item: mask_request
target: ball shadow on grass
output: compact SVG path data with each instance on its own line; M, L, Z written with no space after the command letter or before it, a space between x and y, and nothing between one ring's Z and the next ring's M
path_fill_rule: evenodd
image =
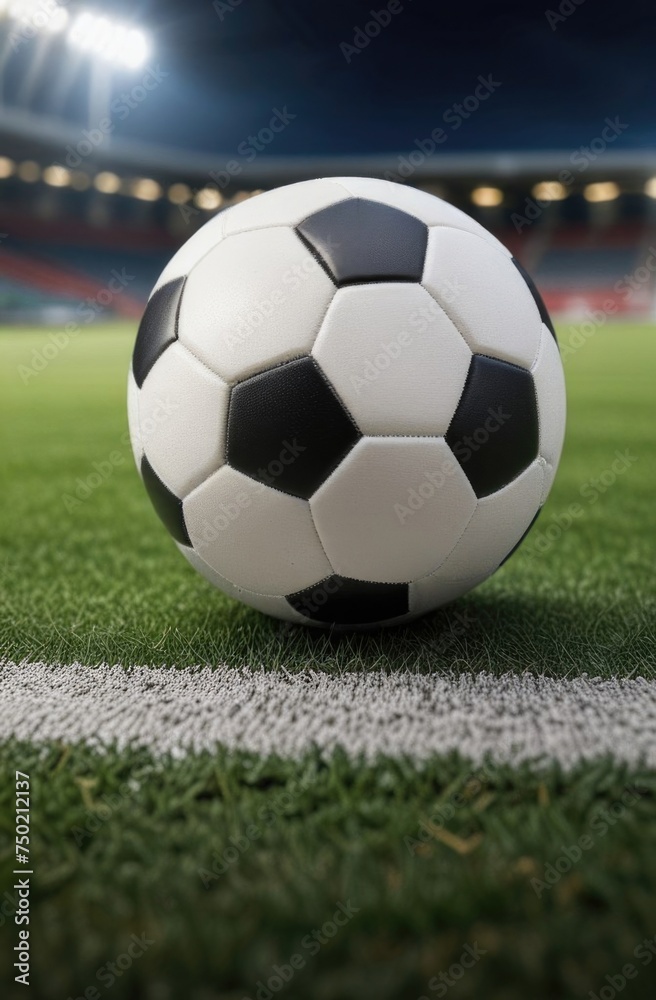
M544 593L533 597L476 591L408 625L358 632L310 628L271 621L257 630L263 641L259 659L266 668L267 662L297 670L305 667L329 672L379 670L420 672L464 672L521 673L525 671L554 677L579 676L584 673L600 676L637 673L656 675L656 656L654 652L653 618L643 611L630 614L624 604L604 606L589 599L576 605L564 598L545 599Z

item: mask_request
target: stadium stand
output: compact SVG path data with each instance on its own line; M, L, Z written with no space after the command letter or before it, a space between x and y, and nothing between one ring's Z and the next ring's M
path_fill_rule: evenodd
M0 242L0 321L59 323L64 315L75 315L86 300L106 301L97 318L138 318L159 272L178 247L215 212L258 192L235 188L221 192L189 173L172 185L164 178L148 181L158 192L148 201L124 194L135 181L112 175L122 188L115 194L103 194L93 188L97 175L85 174L87 190L74 191L69 185L54 189L43 183L22 184L12 167L12 176L0 180L0 198L12 195L2 221L9 237ZM443 172L438 187L424 178L415 179L418 185L446 197L494 232L532 274L553 314L575 318L610 305L613 312L641 317L654 315L654 273L645 263L652 259L656 267L654 200L626 185L629 192L601 205L589 205L582 190L568 192L565 200L542 206L537 218L525 225L516 225L517 212L530 196L535 176L520 171L504 186L502 207L482 207L472 203L472 183L464 186L462 177ZM300 179L295 174L286 175L276 166L267 184L267 166L258 179L264 188ZM119 293L107 296L108 283L116 274L126 276ZM176 188L188 192L184 198L172 197ZM485 183L485 174L479 174L476 182ZM488 183L500 183L491 173Z

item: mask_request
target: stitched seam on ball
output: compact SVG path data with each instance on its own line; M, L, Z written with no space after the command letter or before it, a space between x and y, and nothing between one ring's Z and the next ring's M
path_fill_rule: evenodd
M434 569L424 576L412 581L413 583L417 583L432 576L440 570L453 553L456 547L464 535L475 514L478 507L478 497L473 510L470 516L454 544L447 554Z
M323 272L327 275L333 286L338 287L338 283L335 277L332 273L327 263L316 249L303 234L299 231L297 227L294 227L293 231L301 243L319 265Z
M528 467L513 480L494 493L482 498L477 498L476 506L468 522L456 543L437 569L432 571L429 576L443 568L451 556L454 552L457 545L463 536L472 520L482 501L486 500L491 496L510 490L516 481L526 474L533 465L539 466L541 478L539 490L538 512L543 504L542 496L543 494L545 481L544 468L545 461L539 454ZM470 579L469 575L461 577L454 576L445 578L450 581L458 582ZM486 574L486 578L494 573L499 568L500 564L499 562L490 572ZM507 552L501 561L509 554ZM512 545L509 551L512 551Z
M221 379L226 385L230 386L229 382L213 369L201 358L195 353L195 351L184 342L183 342L178 335L177 341L187 352L209 372L216 378Z
M357 577L349 575L346 576L335 571L330 575L322 578L308 587L292 593L286 596L286 599L299 595L308 589L313 589L319 587L333 577L338 577L343 580L366 584L379 584L382 586L404 586L409 587L413 581L402 580L386 581L379 581ZM405 616L409 612L405 612L400 615L395 616L391 619L386 619L383 621L390 621ZM314 618L309 620L315 621Z
M196 547L192 544L191 549L196 555L209 569L223 580L227 584L247 594L258 597L273 598L282 600L286 600L286 595L258 592L242 586L224 576L207 561ZM207 582L214 586L231 599L235 600L237 599L226 593L219 585L215 584L208 580ZM192 563L189 564L195 569ZM329 579L327 577L322 579ZM296 612L300 615L302 613Z
M426 228L430 228L423 218L406 208L401 208L397 205L394 205L387 201L381 200L381 196L372 196L361 193L357 194L352 191L341 181L334 181L334 183L340 186L352 198L354 198L378 203L394 209L412 217L423 223ZM331 180L331 178L325 178L323 179ZM371 178L360 178L367 180Z
M320 376L331 392L340 407L346 414L353 425L359 436L358 440L364 435L357 422L318 361L313 355L310 355L312 361ZM357 443L357 441L345 451L340 462Z
M449 313L442 302L438 300L428 287L424 283L424 276L426 268L426 262L425 260L424 271L421 282L422 285L442 310L461 336L469 348L473 353L480 353L473 348L458 325ZM450 225L441 224L437 224L432 226L428 226L429 231L432 229L451 229L473 237L483 242L497 252L506 260L512 260L512 257L508 258L495 246L487 239L479 235ZM517 270L513 266L513 272L519 277L527 291L536 309L535 302L530 294L528 287ZM540 320L541 327L544 325L538 311L538 317ZM426 259L428 258L428 251L427 249ZM540 342L537 349L540 350ZM534 358L532 364L536 363ZM531 370L530 367L526 370Z
M334 180L333 183L342 188L347 194L351 198L358 197L340 180ZM330 179L329 177L325 179Z
M542 322L541 337L536 356L530 369L532 376L541 362L546 352L545 347L545 332L551 337L551 334L546 325Z
M334 290L327 304L319 323L310 347L309 352L316 364L318 364L318 362L312 353L316 344L317 340L336 295L337 289L335 286ZM321 369L322 373L323 369Z
M338 575L328 555L328 554L318 530L311 505L309 501L307 501L310 512L311 521L316 535L322 550L329 565L332 571L332 575ZM328 577L324 577L323 579L328 579ZM332 476L335 470L333 470Z
M470 344L468 340L454 319L449 313L444 306L424 283L424 275L422 272L421 286L438 306L461 337L465 344L472 354L476 353L474 349Z
M486 230L483 229L485 235L471 231L449 223L435 223L426 225L429 231L433 229L450 229L459 232L477 239L497 252L508 261L512 260L512 255L503 243Z
M177 341L178 345L189 355L191 359L201 365L215 380L219 380L225 387L230 388L230 383L226 381L226 379L213 370L209 365L196 355L194 351L178 338Z

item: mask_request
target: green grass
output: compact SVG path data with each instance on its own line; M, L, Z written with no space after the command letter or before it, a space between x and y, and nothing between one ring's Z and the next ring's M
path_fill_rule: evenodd
M524 547L489 581L461 601L411 627L380 634L336 638L301 628L289 629L214 592L180 557L154 514L134 468L127 437L124 395L134 330L124 326L89 331L77 337L27 382L20 376L49 341L48 331L21 331L0 333L2 365L0 392L11 421L3 456L5 514L0 527L4 611L0 625L0 652L9 657L61 661L188 664L221 662L293 669L309 665L326 670L380 668L507 670L527 668L557 676L585 671L591 674L654 673L653 619L654 601L653 570L656 534L653 377L656 359L655 330L642 326L607 326L566 359L569 400L568 434L560 471L546 508ZM638 459L594 502L595 488L582 497L579 490L612 467L617 449ZM107 463L116 451L120 462L86 500L74 504L77 481L94 473L94 463ZM566 531L557 526L573 502L582 510ZM460 627L458 613L466 614L467 628ZM548 531L559 536L549 545Z
M143 751L97 758L87 749L8 747L0 752L0 811L2 840L9 841L14 768L31 774L33 810L32 994L42 1000L64 1000L91 985L108 995L95 973L126 950L133 932L154 942L111 988L111 997L145 1000L254 1000L258 984L300 952L308 963L279 995L288 1000L433 1000L441 994L428 988L429 980L458 961L467 943L486 952L449 993L454 998L569 1000L598 990L628 962L644 937L656 935L656 778L653 773L627 773L606 762L582 768L566 780L556 769L541 777L500 767L476 776L455 760L436 761L420 772L401 760L367 768L336 758L329 767L310 756L296 765L220 754L156 763ZM338 903L350 902L359 912L313 956L302 940L330 919ZM652 998L655 966L641 969L626 997ZM2 885L12 886L10 846L3 850ZM591 843L572 864L567 861L581 836L588 834ZM2 982L11 983L8 946L0 959ZM420 823L432 816L436 835L420 834ZM1 931L13 946L16 930L10 922ZM18 987L2 994L12 999L29 993Z
M87 1000L266 1000L256 985L300 953L307 963L276 995L291 1000L432 1000L445 994L428 984L476 943L486 954L445 992L453 1000L567 1000L599 993L630 962L638 969L621 997L652 998L655 963L647 967L633 954L643 939L656 935L656 783L653 772L624 770L607 760L569 774L491 767L473 778L469 764L455 758L433 760L420 770L406 761L382 760L371 767L337 757L326 763L311 755L296 763L224 753L161 762L140 751L99 755L64 744L42 748L14 745L0 747L0 897L0 931L8 943L0 958L1 996L60 1000L87 995ZM525 545L493 579L451 608L384 635L332 637L273 622L211 590L178 555L155 516L134 469L125 430L124 389L133 331L121 326L84 333L24 385L18 372L49 339L46 331L17 331L0 335L5 430L1 572L3 591L0 654L15 659L123 663L216 664L318 669L527 670L555 675L655 675L653 566L656 535L653 378L656 344L653 328L618 325L602 329L566 361L570 421L562 465L549 503ZM29 772L32 784L32 991L12 984L13 772ZM349 900L359 912L313 956L302 940ZM63 498L116 450L121 460L100 487L69 512ZM125 952L132 933L154 942L110 987L96 972ZM538 894L533 884L586 834L593 843L553 885ZM618 449L637 458L593 503L580 490L611 467ZM206 874L233 843L247 844L219 878ZM558 528L573 502L582 508L565 531ZM635 789L630 807L621 804L627 785ZM421 821L432 816L434 825L419 839ZM603 830L603 809L619 813Z

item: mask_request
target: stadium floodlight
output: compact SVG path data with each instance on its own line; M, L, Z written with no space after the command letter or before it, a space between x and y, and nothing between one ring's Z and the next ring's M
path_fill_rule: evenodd
M197 207L206 211L211 211L218 208L222 204L223 198L218 189L210 187L206 187L199 190L194 197L194 201Z
M93 182L94 187L100 192L104 194L113 194L119 192L121 185L121 181L118 175L110 171L102 171L95 176Z
M22 181L32 183L38 181L41 175L41 171L39 165L35 161L27 160L20 163L17 169L17 175Z
M42 0L0 0L0 12L19 24L19 32L28 37L39 32L54 34L58 33L68 24L69 14L65 7L53 0L47 3Z
M8 178L14 173L15 167L14 161L7 157L2 156L0 159L0 179Z
M64 187L70 185L70 172L67 168L57 164L53 164L44 169L42 177L44 182L49 185L55 187Z
M585 200L592 203L597 203L611 201L619 197L620 193L620 187L614 182L595 182L585 186L583 193Z
M540 201L559 201L565 199L567 195L567 190L563 184L557 181L544 181L538 183L533 187L532 192L533 197Z
M168 188L168 198L171 203L178 205L187 203L192 198L192 192L188 185L181 183L175 183Z
M503 193L500 188L483 186L473 189L470 196L472 203L480 207L495 207L501 204L503 200Z
M87 190L91 184L91 177L86 172L79 170L74 170L70 172L70 185L74 190L81 191Z
M656 199L656 177L652 177L647 181L645 185L644 192L648 197Z
M135 198L146 201L154 201L158 199L162 196L162 188L158 182L149 178L138 178L132 181L130 188L130 194Z
M83 11L77 15L67 35L70 44L84 54L93 55L113 64L135 70L145 63L150 51L150 47L145 35L141 30L118 23L89 11Z

